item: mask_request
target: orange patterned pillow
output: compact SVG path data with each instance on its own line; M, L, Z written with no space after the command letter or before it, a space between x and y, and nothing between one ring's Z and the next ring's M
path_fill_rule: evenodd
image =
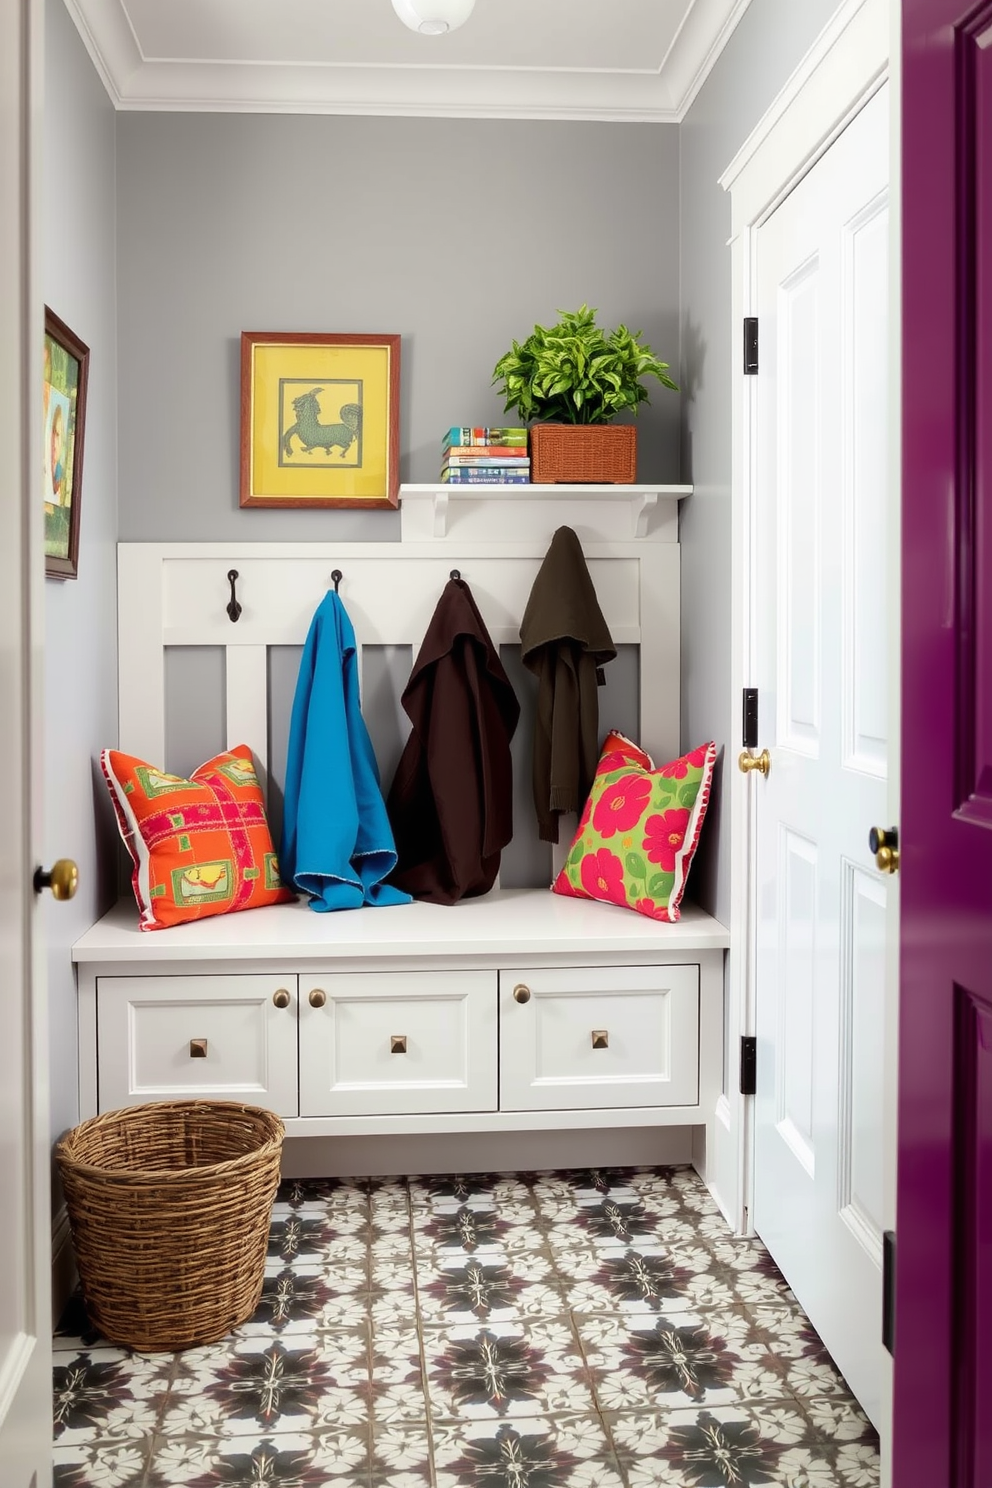
M218 914L291 900L296 896L282 886L264 807L264 801L249 749L241 744L198 767L189 781L170 775L134 757L109 749L101 754L101 764L115 808L119 829L133 861L132 885L139 908L141 930L153 930Z

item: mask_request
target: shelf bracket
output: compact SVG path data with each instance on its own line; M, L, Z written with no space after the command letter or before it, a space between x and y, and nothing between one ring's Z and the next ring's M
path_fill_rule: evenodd
M651 514L657 506L658 500L658 491L642 493L634 499L633 507L634 523L634 538L642 538L647 536L648 525Z
M434 492L433 501L433 534L435 538L446 538L449 496L447 491L439 490Z

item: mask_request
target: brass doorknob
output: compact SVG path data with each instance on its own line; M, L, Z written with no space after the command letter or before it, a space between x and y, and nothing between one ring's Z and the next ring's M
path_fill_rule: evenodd
M70 900L75 894L78 886L79 876L78 867L74 861L67 859L58 859L49 871L39 867L35 872L33 882L36 893L44 889L51 889L54 898L59 901Z
M770 768L770 756L766 748L757 757L745 749L739 756L738 763L740 771L745 774L756 771L764 776L768 775Z
M899 871L900 857L898 842L898 830L895 826L887 829L872 827L869 834L869 849L875 857L876 866L880 872L893 874Z
M284 987L276 990L273 996L273 1003L277 1008L284 1009L290 1005L291 999L290 994Z
M513 997L516 1002L520 1004L525 1004L531 999L531 990L524 984L517 984L513 989Z
M326 1002L326 994L321 988L315 988L310 991L308 999L311 1006L316 1009L323 1007Z

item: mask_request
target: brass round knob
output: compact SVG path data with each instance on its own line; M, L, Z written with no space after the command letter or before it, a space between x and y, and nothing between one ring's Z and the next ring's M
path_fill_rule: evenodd
M884 828L872 827L869 836L869 846L871 853L875 856L876 866L880 872L894 874L900 870L899 836L897 827Z
M517 984L513 989L513 997L516 1002L520 1004L525 1004L531 999L531 992L529 987L524 984Z
M757 756L752 755L747 749L739 755L738 763L740 771L746 774L755 771L764 776L768 775L770 768L770 756L767 748Z
M78 867L74 861L67 859L60 859L55 862L50 870L37 869L34 876L34 887L36 892L49 888L57 901L70 900L75 894L78 886L79 876Z
M308 999L311 1007L316 1009L324 1006L326 1002L326 994L321 988L315 988L310 991Z
M284 987L276 990L273 996L273 1003L277 1008L284 1009L290 1005L291 999L290 993Z

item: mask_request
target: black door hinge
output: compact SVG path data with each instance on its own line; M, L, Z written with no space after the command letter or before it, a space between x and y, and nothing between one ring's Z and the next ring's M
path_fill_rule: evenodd
M882 1279L882 1343L890 1354L894 1354L895 1316L895 1232L887 1229L883 1234Z
M758 364L758 317L745 317L743 322L744 370L744 375L756 375L759 369Z
M756 1063L757 1041L755 1036L742 1036L740 1042L740 1094L745 1095L756 1095Z
M742 742L743 748L750 750L757 748L758 742L758 688L743 688L742 730Z

